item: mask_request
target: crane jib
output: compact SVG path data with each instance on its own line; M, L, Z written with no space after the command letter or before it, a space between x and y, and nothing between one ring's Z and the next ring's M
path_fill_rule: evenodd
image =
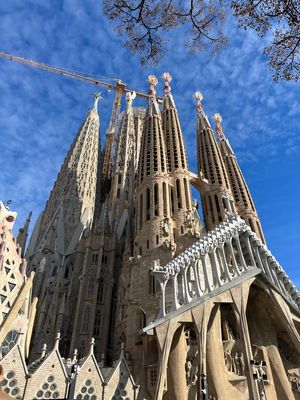
M13 61L27 65L63 76L93 84L100 86L105 87L111 90L117 91L122 93L121 94L128 92L133 92L133 90L127 89L125 83L120 80L117 81L117 85L112 84L103 82L94 78L90 77L86 74L87 75L81 75L75 72L69 71L49 65L31 60L25 58L12 55L8 54L4 52L0 52L0 57L4 58L8 60ZM142 93L135 90L136 96L147 99L149 98L149 94ZM161 104L163 100L161 97L157 97L157 101Z

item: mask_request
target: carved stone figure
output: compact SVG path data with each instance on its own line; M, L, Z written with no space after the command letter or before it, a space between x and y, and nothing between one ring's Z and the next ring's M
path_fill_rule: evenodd
M292 389L292 390L297 392L300 393L300 376L293 372L292 373L288 372L288 378L291 383Z

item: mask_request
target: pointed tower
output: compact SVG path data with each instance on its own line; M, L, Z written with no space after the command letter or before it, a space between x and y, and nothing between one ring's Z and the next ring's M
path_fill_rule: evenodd
M112 110L111 118L110 122L109 127L106 132L106 142L104 147L103 156L103 160L101 178L101 199L102 203L105 199L105 196L109 193L111 186L112 169L113 165L114 147L116 139L116 134L118 118L120 114L121 98L122 94L125 89L125 84L119 80L117 83L117 88Z
M122 214L122 210L128 207L129 202L132 198L134 182L134 165L133 161L135 150L135 140L134 117L134 111L132 107L132 103L136 96L135 92L126 92L126 110L123 114L121 124L117 150L116 153L116 159L110 200L113 207L112 214L113 223Z
M155 87L157 83L157 78L151 74L149 77L150 89L150 98L145 117L143 131L140 154L136 196L137 200L136 219L136 253L142 255L165 243L168 248L174 246L173 228L171 220L171 209L170 205L171 191L171 180L168 171L168 167L161 115L157 101Z
M24 228L20 228L19 231L17 238L17 242L22 250L22 257L24 256L26 245L28 234L29 225L31 220L32 212L30 212L26 221L23 227Z
M62 306L68 303L64 301L72 281L72 268L74 255L84 231L92 226L94 210L96 189L99 146L99 117L97 109L100 96L97 92L94 97L94 103L74 140L62 166L41 219L37 228L39 232L35 241L34 245L30 245L27 254L29 261L30 270L36 271L33 293L39 298L32 354L39 352L43 343L52 346L57 329L61 329L66 316L69 312L66 306L64 311Z
M221 125L222 119L220 114L216 113L214 116L216 123L216 131L219 138L218 145L225 164L233 195L236 209L238 213L246 222L262 241L264 244L265 241L260 222L256 209L249 190L235 155L230 145L228 140L225 136Z
M207 117L204 112L201 102L203 96L200 91L195 93L196 103L196 107L198 115L197 128L197 147L198 163L199 181L198 185L201 195L202 204L205 223L207 230L211 230L224 220L227 214L234 211L234 204L225 166L213 132Z
M41 237L47 229L61 204L64 210L64 224L72 226L76 225L81 220L84 214L85 226L92 222L95 198L95 194L97 167L99 146L99 119L97 107L100 96L97 92L95 96L94 106L90 109L86 118L79 130L70 148L59 173L46 206L41 223L39 235ZM72 227L69 231L65 225L65 249L68 245L72 234Z
M170 191L171 213L174 224L174 234L176 243L178 237L192 231L195 226L193 215L190 187L190 177L189 175L185 149L181 127L176 107L171 91L170 83L172 79L169 73L163 73L164 85L164 94L162 114L162 121L166 147L167 160L169 172L172 178L172 186Z

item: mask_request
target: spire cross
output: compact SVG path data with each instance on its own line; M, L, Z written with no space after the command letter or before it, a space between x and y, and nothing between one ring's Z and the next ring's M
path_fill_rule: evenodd
M101 92L97 92L93 94L94 100L94 102L93 109L97 110L99 100L102 99L101 94Z
M155 75L149 75L147 80L150 84L150 88L149 91L150 97L153 103L156 99L156 93L155 86L157 85L158 81Z
M203 98L203 96L201 92L200 91L196 91L194 95L194 97L196 100L196 108L198 112L199 115L203 117L204 117L204 112L203 107L201 101Z
M163 79L165 84L164 83L164 88L165 94L167 94L171 92L171 90L170 83L172 79L171 75L167 72L166 71L163 75Z
M222 116L219 113L215 113L213 117L216 122L216 131L218 135L220 140L226 139L221 125L222 120Z

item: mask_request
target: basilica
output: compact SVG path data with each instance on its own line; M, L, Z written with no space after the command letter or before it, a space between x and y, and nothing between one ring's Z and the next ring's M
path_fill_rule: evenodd
M122 110L120 93L124 92L123 83L119 82L104 146L100 144L99 94L95 94L94 101L77 133L61 167L43 212L36 221L31 237L27 240L30 216L15 239L11 230L17 215L0 201L0 363L5 371L1 389L8 395L17 399L120 400L285 400L300 399L300 294L282 267L268 249L256 208L234 152L222 127L222 116L216 112L211 122L205 113L202 92L195 92L195 113L188 118L194 119L197 147L191 157L197 156L198 170L192 173L189 168L182 129L171 89L171 75L163 73L164 94L162 98L156 95L157 78L151 74L148 79L150 88L146 108L134 107L135 92L126 91L126 108ZM200 201L192 200L191 185L199 192Z

